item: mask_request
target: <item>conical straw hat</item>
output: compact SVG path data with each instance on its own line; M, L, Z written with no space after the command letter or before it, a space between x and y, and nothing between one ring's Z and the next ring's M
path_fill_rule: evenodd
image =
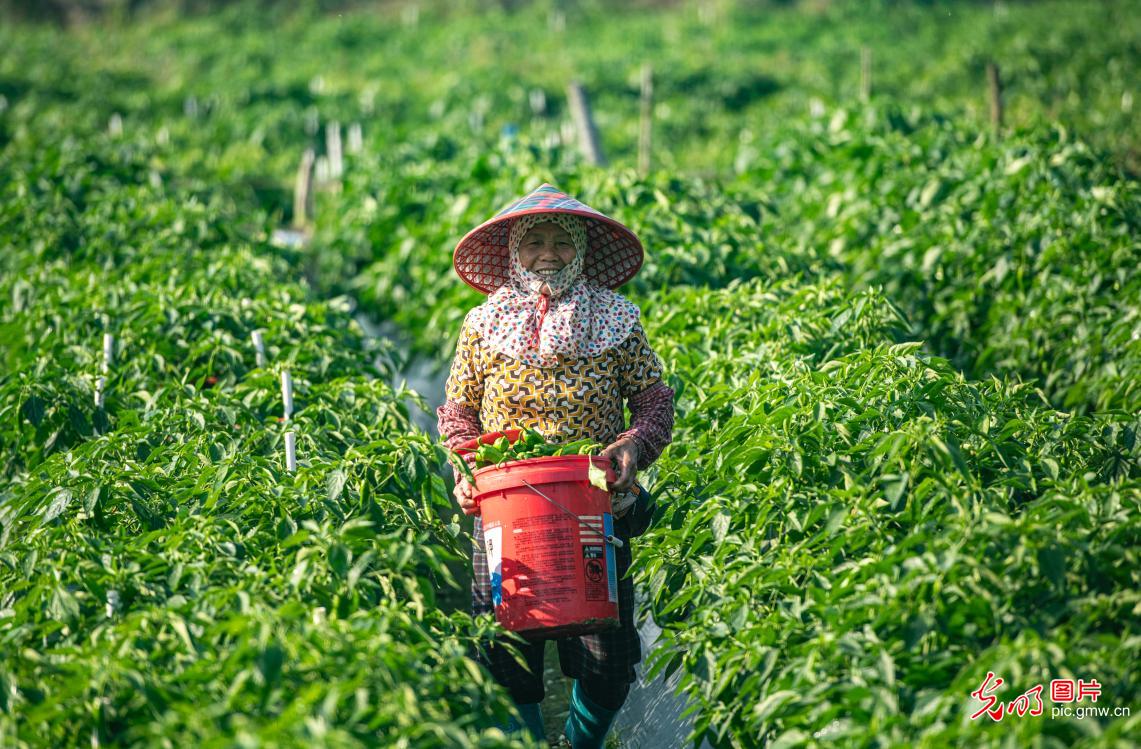
M635 275L643 264L643 248L639 239L629 228L562 192L547 182L529 194L513 202L487 221L472 230L458 243L453 255L453 264L456 271L467 284L488 295L508 281L509 275L508 237L512 223L519 216L536 213L568 213L586 218L588 246L584 261L583 272L587 280L608 288L616 289Z

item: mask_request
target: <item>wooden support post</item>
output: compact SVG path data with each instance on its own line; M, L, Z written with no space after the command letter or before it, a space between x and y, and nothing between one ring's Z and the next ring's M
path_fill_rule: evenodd
M568 97L573 117L579 134L580 148L590 164L597 166L606 166L606 160L603 154L597 129L592 114L587 93L578 81L572 81L568 87Z
M293 211L293 225L295 229L302 229L307 226L312 210L313 201L312 196L313 182L314 152L311 148L305 150L296 176L295 185Z
M866 46L862 46L861 51L860 99L865 103L869 101L871 96L872 83L871 78L872 73L871 66L872 54L870 48Z
M652 66L647 63L642 66L641 79L639 157L639 171L642 176L647 175L651 168L651 156L653 105L652 78Z
M989 87L990 109L991 124L996 134L1000 133L1003 123L1004 112L1003 107L1003 94L999 66L992 62L987 64L987 74Z

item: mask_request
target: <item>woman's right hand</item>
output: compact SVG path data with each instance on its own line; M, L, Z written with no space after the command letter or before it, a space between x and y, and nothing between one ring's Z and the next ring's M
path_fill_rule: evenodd
M473 492L471 484L467 481L466 477L460 477L453 491L458 504L463 512L468 515L480 515L479 507L473 497Z

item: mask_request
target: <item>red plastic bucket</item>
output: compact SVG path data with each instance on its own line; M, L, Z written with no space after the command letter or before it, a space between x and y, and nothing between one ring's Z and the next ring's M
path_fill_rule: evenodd
M485 467L474 472L476 483L474 496L480 506L492 593L497 620L506 628L533 639L583 634L619 627L617 572L614 545L605 539L614 533L609 493L589 484L588 460L607 472L607 481L617 480L608 458L575 455L534 458Z

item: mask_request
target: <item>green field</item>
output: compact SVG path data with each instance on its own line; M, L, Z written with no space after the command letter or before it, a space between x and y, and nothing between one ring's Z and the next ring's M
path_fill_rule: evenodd
M481 299L451 272L451 250L466 231L544 181L633 227L648 248L644 269L627 287L678 396L674 441L641 480L660 497L660 517L635 546L635 574L664 637L645 665L674 674L693 709L693 739L717 746L1129 746L1141 732L1141 445L1141 130L1137 123L1141 2L804 2L466 3L240 3L205 12L162 3L124 4L65 28L36 22L0 3L0 555L0 746L511 746L494 726L512 710L506 694L467 656L470 644L497 625L466 614L467 528L452 501L444 451L412 418L428 402L399 384L412 362L447 368L464 313ZM1132 709L1132 716L1040 717L970 720L971 696L990 670L1004 678L1003 702L1052 679L1098 679L1103 707ZM307 147L325 170L333 127L345 142L344 175L318 183L304 245L270 241L294 216L294 177ZM571 136L564 87L574 78L588 89L609 166L587 165ZM653 163L638 171L641 66L653 66ZM1006 120L996 132L988 116L987 63L1002 73ZM283 422L282 372L293 378L294 413ZM297 436L298 470L284 466L285 433ZM396 343L367 335L360 317L391 329ZM861 49L870 61L870 97L861 97Z

